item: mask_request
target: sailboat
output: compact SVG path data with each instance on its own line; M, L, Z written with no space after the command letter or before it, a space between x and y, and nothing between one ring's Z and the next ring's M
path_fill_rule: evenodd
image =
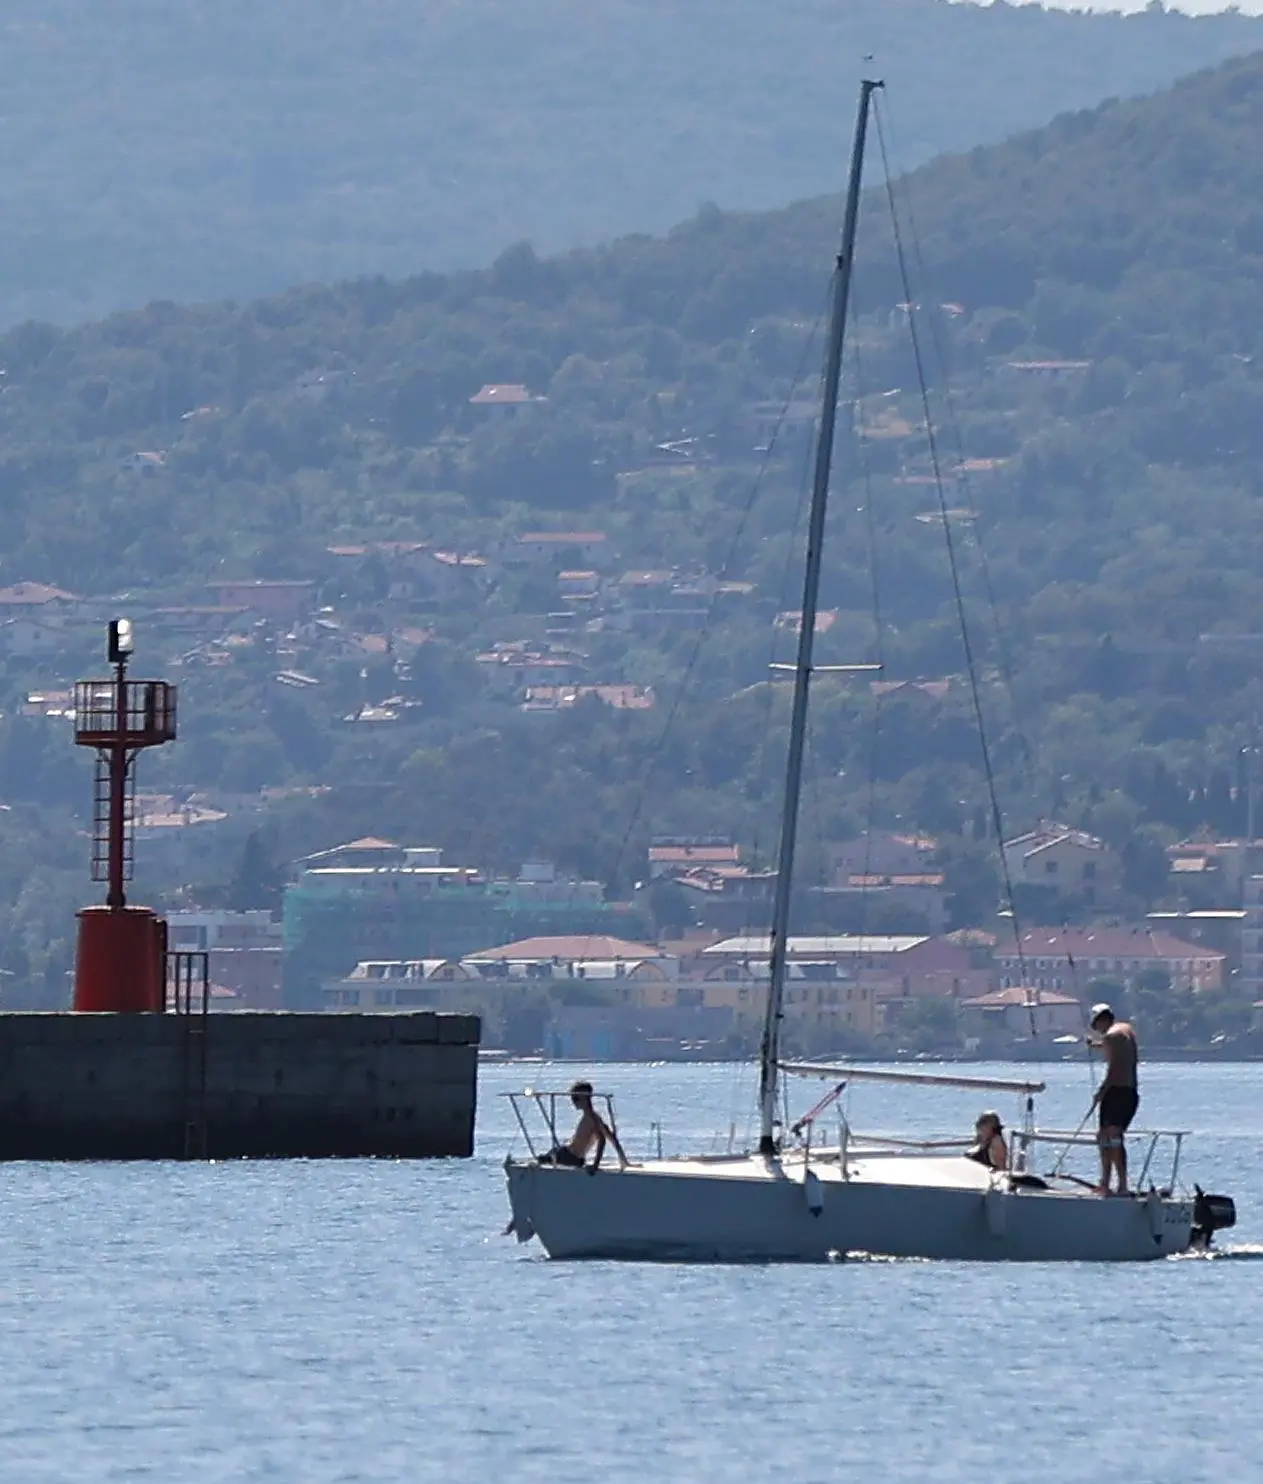
M1145 1153L1135 1196L1105 1198L1059 1170L1068 1148L1095 1143L1090 1135L1038 1130L1033 1108L1044 1083L874 1068L781 1063L780 1036L790 942L788 932L822 551L866 139L878 80L861 83L840 249L835 265L809 523L769 957L769 989L759 1057L759 1144L743 1152L651 1159L588 1173L536 1157L530 1122L532 1108L551 1144L558 1142L557 1111L567 1095L532 1091L510 1095L528 1146L527 1155L505 1159L512 1232L523 1242L536 1238L552 1258L724 1261L828 1260L853 1254L932 1259L1121 1261L1155 1259L1186 1251L1236 1220L1231 1199L1178 1185L1184 1131L1159 1131L1130 1137ZM837 1140L814 1143L829 1108L840 1109L843 1090L866 1080L1015 1093L1023 1111L1008 1170L994 1170L932 1140L859 1137L840 1115ZM779 1107L787 1075L828 1079L834 1086L804 1118L787 1128ZM1041 1146L1061 1147L1056 1170L1041 1176L1030 1169Z

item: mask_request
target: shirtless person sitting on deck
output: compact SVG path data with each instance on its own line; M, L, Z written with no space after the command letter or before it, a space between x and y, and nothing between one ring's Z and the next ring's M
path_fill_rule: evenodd
M593 1102L594 1091L591 1082L577 1080L570 1090L571 1102L580 1114L579 1122L568 1144L560 1144L539 1158L540 1164L551 1164L573 1168L583 1168L589 1151L596 1144L596 1157L588 1169L590 1174L595 1174L600 1164L607 1141L612 1143L620 1161L620 1167L626 1167L628 1161L617 1136L596 1111Z
M1102 1195L1109 1195L1111 1171L1117 1173L1118 1195L1128 1194L1127 1163L1124 1136L1134 1117L1139 1104L1138 1081L1138 1045L1133 1027L1129 1023L1116 1020L1109 1004L1097 1004L1092 1010L1090 1026L1101 1039L1093 1043L1107 1058L1105 1077L1093 1098L1093 1107L1099 1107L1100 1126L1098 1135L1101 1163L1101 1181L1097 1192Z

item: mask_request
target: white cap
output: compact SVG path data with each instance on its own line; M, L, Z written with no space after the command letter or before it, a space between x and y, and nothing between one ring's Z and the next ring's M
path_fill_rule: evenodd
M1112 1020L1113 1014L1111 1006L1107 1003L1102 1002L1093 1006L1089 1018L1089 1024L1095 1024L1096 1021L1103 1016L1109 1016Z

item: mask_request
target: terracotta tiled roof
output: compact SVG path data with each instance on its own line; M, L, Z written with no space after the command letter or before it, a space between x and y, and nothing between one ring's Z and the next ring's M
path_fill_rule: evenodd
M650 845L648 855L650 862L666 864L724 866L739 864L739 847L734 844L697 844Z
M962 1000L960 1005L964 1008L1004 1008L1010 1006L1051 1006L1078 1005L1079 1001L1073 996L1056 991L1012 987L991 991L982 995Z
M1022 934L1021 945L1025 956L1072 956L1086 958L1151 959L1222 959L1224 955L1203 945L1190 944L1165 932L1136 928L1105 927L1080 929L1032 929ZM1011 947L1001 947L1000 956L1017 957Z
M75 595L52 586L36 582L22 581L0 590L0 604L16 606L27 606L38 605L56 601L77 601Z

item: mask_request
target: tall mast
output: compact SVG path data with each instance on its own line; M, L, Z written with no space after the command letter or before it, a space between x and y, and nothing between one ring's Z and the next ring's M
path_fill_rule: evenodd
M882 83L864 79L861 86L847 192L842 240L835 267L823 384L821 416L815 460L783 809L772 923L769 996L760 1053L760 1152L767 1157L774 1155L780 1031L787 960L789 918L815 630L823 541L831 468L844 339L853 264L866 137L872 94Z

